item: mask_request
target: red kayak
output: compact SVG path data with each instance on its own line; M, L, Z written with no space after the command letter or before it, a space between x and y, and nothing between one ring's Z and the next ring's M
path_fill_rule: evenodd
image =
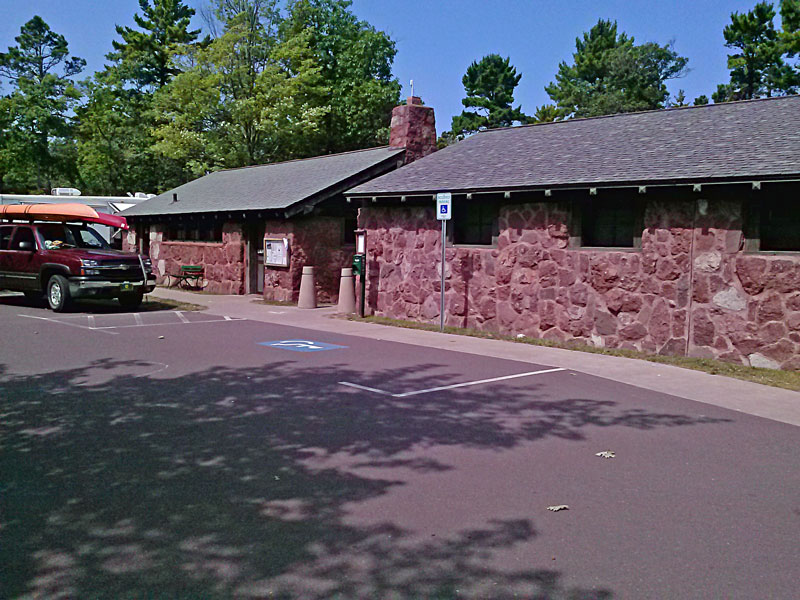
M65 204L0 205L0 219L16 220L71 222L77 221L101 224L125 230L129 229L126 219L119 216L98 212L90 206L74 203L63 203Z

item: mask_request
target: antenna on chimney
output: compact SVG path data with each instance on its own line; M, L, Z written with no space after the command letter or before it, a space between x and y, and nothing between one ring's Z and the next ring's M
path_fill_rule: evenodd
M410 79L410 83L411 91L410 96L414 97L414 83L413 78L411 81Z

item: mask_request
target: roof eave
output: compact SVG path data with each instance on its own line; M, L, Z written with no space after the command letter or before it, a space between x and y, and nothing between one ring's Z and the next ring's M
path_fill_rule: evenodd
M449 192L454 194L520 192L542 192L546 190L577 190L594 188L603 189L634 187L672 187L701 184L714 185L761 182L800 182L800 173L786 174L755 175L728 177L701 177L666 179L652 179L584 182L553 184L546 183L517 186L492 186L480 187L411 189L394 191L368 191L351 193L346 191L345 196L353 200L407 196L419 196L434 195L440 192Z

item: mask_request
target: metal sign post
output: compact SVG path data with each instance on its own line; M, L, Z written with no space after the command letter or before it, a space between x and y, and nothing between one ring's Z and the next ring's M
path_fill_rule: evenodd
M441 221L441 250L442 254L441 261L441 277L440 300L440 331L444 331L445 313L445 281L446 259L446 222L451 219L452 212L451 193L448 192L444 193L437 193L436 200L436 205L437 219Z

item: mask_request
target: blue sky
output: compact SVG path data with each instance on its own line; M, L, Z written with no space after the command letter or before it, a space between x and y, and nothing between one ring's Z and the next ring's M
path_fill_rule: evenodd
M680 54L689 58L690 72L683 78L669 83L672 94L683 88L689 101L701 94L711 95L718 83L727 82L726 55L722 31L732 12L752 10L757 0L675 0L671 1L569 0L542 2L535 0L355 0L352 8L357 15L390 34L398 48L394 72L404 86L403 94L407 96L409 79L415 79L415 93L436 110L438 131L449 129L452 116L461 112L462 77L469 63L491 52L507 56L523 77L514 96L525 112L533 113L536 107L548 101L544 88L553 78L560 60L570 61L576 38L602 18L617 20L620 28L640 42L651 41L663 44L672 40ZM116 24L133 25L133 15L138 9L138 0L0 0L0 50L12 45L21 25L35 14L42 16L54 30L67 36L71 53L87 60L87 73L103 68L103 55L110 51ZM209 0L189 0L188 5L198 9ZM195 26L202 27L202 20L197 16Z

